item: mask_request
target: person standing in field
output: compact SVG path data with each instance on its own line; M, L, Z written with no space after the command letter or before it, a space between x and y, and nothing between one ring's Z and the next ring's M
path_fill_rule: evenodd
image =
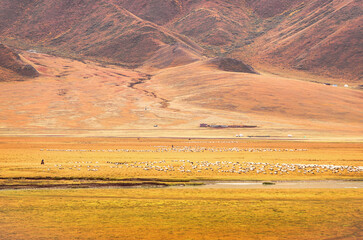
M41 160L41 165L42 165L46 164L44 163L44 159Z

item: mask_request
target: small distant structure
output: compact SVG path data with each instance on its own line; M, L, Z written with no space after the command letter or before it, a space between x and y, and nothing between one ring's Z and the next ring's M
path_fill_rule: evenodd
M243 125L242 128L257 128L257 125Z
M289 138L294 137L290 134L288 134L288 137L291 137Z
M244 137L244 135L242 134L237 134L236 137Z
M344 87L348 88L350 86L347 84L345 84Z
M200 127L205 128L255 128L258 126L254 125L210 125L205 123L201 123L200 126Z
M208 127L215 128L228 128L228 125L211 125Z
M158 127L158 125L154 125L154 127Z
M336 84L331 85L334 87L335 87L339 86Z
M228 125L228 128L242 128L246 127L246 125Z

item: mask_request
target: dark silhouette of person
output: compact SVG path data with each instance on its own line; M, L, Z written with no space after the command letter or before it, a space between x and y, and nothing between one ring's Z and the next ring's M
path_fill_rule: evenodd
M46 164L44 163L44 159L41 160L41 165L42 165Z

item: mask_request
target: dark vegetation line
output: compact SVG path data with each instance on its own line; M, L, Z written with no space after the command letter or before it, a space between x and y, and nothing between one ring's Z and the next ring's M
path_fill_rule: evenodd
M148 181L172 182L190 182L194 180L184 179L172 179L152 178L126 178L122 179L98 177L16 177L10 178L0 177L0 180L77 180L98 181L143 181L150 182Z
M55 188L96 188L115 187L138 187L143 186L148 187L165 187L170 186L170 185L166 183L154 182L148 182L134 183L131 182L127 183L91 183L69 184L24 184L4 185L0 185L0 190L19 189L34 189Z
M129 83L128 87L136 90L140 90L144 92L146 95L160 100L161 108L167 108L169 105L169 100L159 97L153 92L142 89L137 88L134 86L145 83L147 81L151 80L152 76L153 75L145 74L145 77L139 78L134 80L133 82Z
M152 76L153 75L148 74L144 74L144 77L138 78L139 79L134 79L134 81L129 84L128 87L135 89L138 89L134 87L136 85L145 83L147 81L151 80Z
M104 178L100 177L92 178L66 177L16 177L12 178L0 178L0 180L9 180L7 181L20 180L24 181L28 180L30 182L22 182L18 183L14 182L0 184L0 190L21 189L33 189L56 188L61 188L65 189L72 188L90 188L125 187L160 187L194 185L201 185L204 183L198 182L194 182L193 180L177 179L169 179L147 178L128 178L124 179ZM76 181L89 181L90 182L70 183L56 183L61 180ZM41 181L50 181L49 180L54 182L50 183ZM91 181L100 181L102 182L91 182ZM31 182L33 181L39 181L37 182Z

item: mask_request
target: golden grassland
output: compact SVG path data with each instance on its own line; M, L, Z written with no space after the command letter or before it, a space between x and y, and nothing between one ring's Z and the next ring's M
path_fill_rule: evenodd
M271 141L259 141L228 139L182 139L132 138L128 139L116 138L40 138L0 138L0 178L75 178L108 179L149 178L172 179L211 179L226 180L230 179L243 180L287 180L310 179L362 179L362 172L352 172L342 171L335 173L328 171L311 174L304 174L303 171L286 173L272 174L268 170L266 175L255 171L243 173L229 172L234 163L244 164L252 162L275 164L323 164L350 166L363 166L363 149L361 143L334 143ZM219 170L215 165L212 169L204 166L193 169L191 163L211 163L224 162ZM169 166L169 171L158 171L158 167L165 169ZM233 151L229 149L245 149L239 152ZM45 159L45 165L40 164L41 159ZM267 149L275 149L279 151L263 151ZM175 171L170 171L171 166ZM152 163L154 168L149 167ZM181 171L182 167L186 171Z
M17 185L24 185L26 190L0 190L0 239L182 239L361 239L363 224L363 192L361 188L339 189L236 189L226 187L213 189L188 187L148 188L102 188L80 189L76 185L82 183L97 184L154 182L168 185L195 184L189 180L320 180L328 179L349 180L362 181L362 171L354 172L342 171L338 173L329 172L309 174L295 172L280 174L259 174L255 171L240 174L235 172L223 172L219 170L228 170L238 162L242 165L251 162L275 164L325 164L351 166L355 167L362 166L362 143L337 143L278 141L264 141L233 139L119 138L6 137L1 137L0 142L0 185L13 189ZM199 172L191 167L191 162L208 163L224 162L220 169L213 165L213 171L202 168ZM144 170L147 162L162 167L173 167L175 171ZM68 185L65 189L29 189L33 187L56 185ZM239 152L230 149L248 149ZM45 165L40 164L41 159L45 159Z
M310 239L362 239L363 220L362 216L363 204L362 189L338 189L330 190L326 189L294 190L289 189L271 190L246 189L242 190L232 189L197 189L191 188L177 189L171 188L157 189L114 189L12 190L0 191L0 239L7 239Z

